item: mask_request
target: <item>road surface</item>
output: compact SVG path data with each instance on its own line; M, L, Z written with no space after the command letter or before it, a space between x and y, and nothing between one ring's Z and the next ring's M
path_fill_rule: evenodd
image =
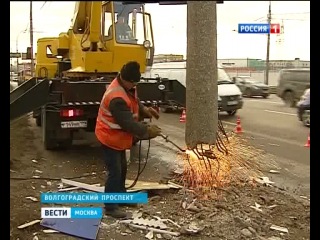
M239 116L241 121L241 125L244 132L243 136L254 146L267 152L269 157L273 159L279 164L280 170L280 174L266 174L282 188L304 194L309 196L310 188L310 153L309 148L304 147L307 140L310 129L304 126L298 120L295 108L287 108L277 96L271 95L269 99L255 98L245 98L243 109L239 110L236 116L229 116L221 112L221 118L226 128L230 130L234 129L236 125L237 116ZM184 132L185 124L179 122L179 114L161 114L161 120L159 120L159 124L168 135L172 135L172 139L182 144L184 143Z

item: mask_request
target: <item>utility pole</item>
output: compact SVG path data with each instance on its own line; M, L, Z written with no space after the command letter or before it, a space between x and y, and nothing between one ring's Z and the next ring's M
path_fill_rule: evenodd
M16 70L18 74L19 72L19 59L17 56L16 61L17 61L16 64ZM16 52L18 55L18 40L17 41L16 39ZM21 33L19 33L17 37L17 39L18 39L19 34Z
M269 33L267 35L267 51L266 62L265 79L265 84L268 85L269 79L269 62L270 46L270 30ZM269 26L270 26L271 22L271 1L269 1L269 9L267 18Z
M26 32L26 30L22 30L24 31L20 31L16 38L16 51L17 55L19 52L18 47L18 43L20 34ZM19 73L19 59L17 56L17 64L16 62L17 66L17 73Z
M33 54L34 56L33 51L33 22L32 5L32 1L30 1L30 47L31 63L30 69L31 73L31 77L35 76L34 75L34 59Z

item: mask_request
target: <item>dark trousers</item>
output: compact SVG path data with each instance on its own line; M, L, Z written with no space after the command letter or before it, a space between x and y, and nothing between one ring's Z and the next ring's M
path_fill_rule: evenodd
M126 192L125 185L126 176L127 172L127 165L126 154L125 150L121 151L115 150L108 147L104 145L102 145L103 155L107 170L107 175L105 185L105 193L121 193ZM115 204L105 203L105 209L110 210L118 208L118 204Z

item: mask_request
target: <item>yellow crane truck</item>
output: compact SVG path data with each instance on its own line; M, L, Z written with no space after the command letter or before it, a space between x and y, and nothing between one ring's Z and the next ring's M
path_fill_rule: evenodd
M139 61L143 74L148 66L152 66L154 53L154 41L152 24L150 14L145 11L144 3L157 3L167 5L186 4L186 1L165 2L151 1L80 1L76 3L71 26L67 32L62 33L57 37L40 38L37 42L35 76L10 92L10 121L32 112L38 126L42 126L42 136L45 149L55 149L61 147L65 148L71 146L73 139L73 133L81 129L88 131L94 131L100 101L107 86L117 75L123 64L131 60ZM165 102L174 102L175 98L181 99L181 89L185 91L176 80L171 82L167 79L144 79L137 87L138 96L145 105L158 106ZM121 23L126 25L125 31L120 30L116 25ZM177 90L172 90L175 85Z

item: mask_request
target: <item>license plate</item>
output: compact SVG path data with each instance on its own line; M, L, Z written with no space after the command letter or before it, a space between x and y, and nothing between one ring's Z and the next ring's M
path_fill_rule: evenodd
M237 105L238 103L238 101L230 101L226 104L229 105Z
M86 128L87 126L87 121L63 121L65 122L61 122L61 128Z

